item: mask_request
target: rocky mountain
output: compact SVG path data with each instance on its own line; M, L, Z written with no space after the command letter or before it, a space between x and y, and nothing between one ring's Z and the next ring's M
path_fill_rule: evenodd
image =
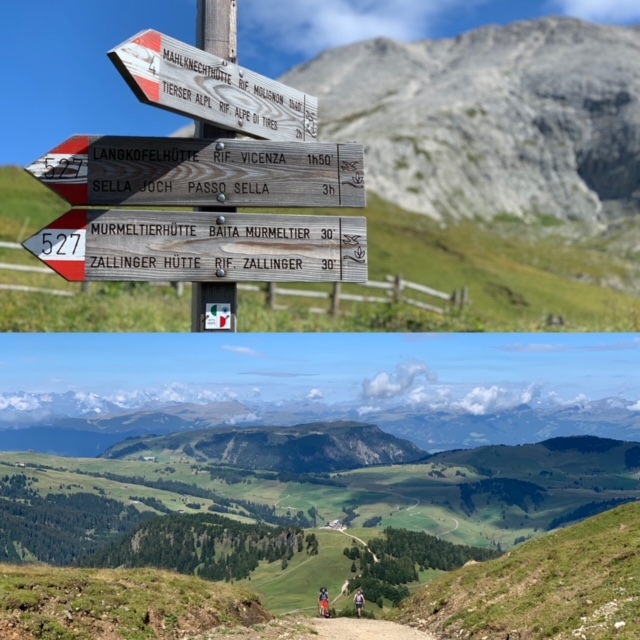
M374 424L387 434L411 442L419 448L433 452L495 444L518 445L537 442L553 437L587 435L630 441L640 441L640 402L618 396L561 405L511 404L500 407L465 407L454 401L447 406L409 405L405 402L385 402L379 406L362 408L358 402L343 403L309 400L275 403L258 400L228 400L208 402L205 396L198 401L186 389L181 397L174 395L171 402L140 391L138 408L132 398L126 406L114 404L114 398L92 393L83 395L74 407L70 394L0 393L0 451L22 451L31 450L68 456L93 457L126 439L153 435L160 436L220 427L223 431L255 429L266 427L289 428L308 423L350 422ZM83 401L84 396L92 398L90 404Z
M511 218L546 221L583 221L592 231L603 229L640 210L640 28L599 26L573 19L548 18L474 30L456 38L409 43L377 39L330 50L287 74L282 81L319 97L321 141L359 141L367 146L367 188L406 209L441 220Z
M221 421L235 419L251 411L233 399L220 397L217 393L181 385L170 385L155 392L140 390L134 390L127 393L117 392L109 394L88 392L71 391L59 393L55 392L0 391L0 428L19 428L35 424L40 425L65 420L78 418L89 421L93 420L97 430L101 430L101 419L110 420L116 417L122 425L129 421L128 415L143 412L151 413L160 409L168 415L184 415L195 419L203 405L207 405L207 415L210 420L214 415ZM105 429L117 430L114 422L107 422Z
M629 441L640 441L640 408L638 404L616 398L607 398L592 403L576 404L564 407L540 407L523 404L498 410L488 410L477 413L454 410L425 411L405 410L403 415L400 408L393 412L380 410L366 415L368 419L390 433L410 440L420 447L433 451L447 450L497 444L508 445L520 445L538 442L553 437L562 437L586 435Z
M315 423L286 427L247 428L243 429L216 428L193 432L181 432L167 436L132 438L108 449L102 457L113 459L133 458L154 455L192 458L200 462L209 462L240 467L246 469L261 469L297 473L323 473L368 466L411 462L420 459L426 453L413 444L384 432L374 425L354 422L335 422L331 423Z

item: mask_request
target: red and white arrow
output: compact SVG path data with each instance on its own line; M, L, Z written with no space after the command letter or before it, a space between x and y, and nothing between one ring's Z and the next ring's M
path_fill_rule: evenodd
M136 35L108 52L109 57L139 100L151 105L263 139L302 142L317 142L318 104L317 98L241 67L224 59L155 31L147 30Z
M109 56L116 65L131 88L139 99L145 102L160 103L160 79L159 74L160 54L162 50L162 34L151 29L140 33L110 52Z
M85 280L85 262L87 219L87 210L71 210L28 239L22 245L29 251L68 281L81 282Z
M26 170L48 186L64 199L73 204L86 203L88 198L88 158L90 142L89 136L77 135L67 140L28 166Z

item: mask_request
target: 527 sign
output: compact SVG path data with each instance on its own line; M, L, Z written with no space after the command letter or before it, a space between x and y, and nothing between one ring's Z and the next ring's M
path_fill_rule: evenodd
M208 211L189 213L141 210L87 210L73 209L25 241L22 246L69 281L207 281L366 282L368 276L366 222L365 217L279 215L240 213L226 213L217 216Z
M85 234L78 232L59 232L43 231L41 235L41 243L42 247L41 252L43 256L59 256L66 259L82 253Z

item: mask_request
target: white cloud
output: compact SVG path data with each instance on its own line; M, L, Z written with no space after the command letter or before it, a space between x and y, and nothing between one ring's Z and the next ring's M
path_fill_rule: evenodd
M183 402L206 403L221 402L236 399L238 394L227 388L219 391L206 388L188 386L182 383L174 382L157 389L141 390L119 390L111 394L105 394L105 399L123 408L137 408L148 402L157 403L178 404Z
M250 413L231 417L224 421L224 425L225 424L232 426L243 423L250 422L258 422L262 419L255 413Z
M542 389L543 384L539 382L535 382L530 384L522 393L520 397L520 403L525 404L530 404L539 397Z
M253 349L246 347L227 345L223 345L222 349L229 352L235 353L239 355L250 357L258 358L263 357L261 353Z
M503 409L513 404L509 391L505 388L493 385L490 387L476 387L463 398L455 403L458 407L465 411L474 415L483 415Z
M420 385L409 392L407 399L408 403L413 406L427 404L430 400L430 396L423 385Z
M566 351L567 347L564 345L558 345L543 343L536 343L528 344L516 343L505 347L504 348L505 351L520 353L552 353Z
M564 407L565 406L578 406L584 408L589 402L589 397L583 393L579 393L578 395L571 399L564 399L557 393L553 391L549 392L547 396L549 401L553 404Z
M372 380L366 379L363 382L363 396L367 398L392 398L406 393L410 389L417 377L425 377L431 380L431 375L426 364L417 362L400 364L392 374L385 372L378 373Z
M10 396L4 397L0 397L0 410L13 409L20 411L30 411L40 407L40 401L38 396L30 394L24 394L20 395Z
M563 14L597 22L626 23L640 20L640 3L636 0L556 0L555 5Z
M312 400L319 399L323 399L324 397L322 391L316 388L310 390L306 397L308 399Z
M640 400L635 403L627 407L628 410L633 411L640 411Z
M364 416L368 414L373 413L380 411L380 407L372 406L362 406L357 409L359 417L360 416Z
M275 48L312 56L326 49L376 37L384 36L403 41L413 41L427 38L436 19L444 14L461 7L468 9L474 5L483 4L488 0L279 0L273 3L262 0L244 0L239 10L239 23Z

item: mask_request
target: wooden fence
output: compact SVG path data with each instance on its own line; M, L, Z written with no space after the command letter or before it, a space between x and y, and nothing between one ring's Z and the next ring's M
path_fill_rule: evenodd
M438 314L444 314L454 309L463 308L470 304L468 287L448 293L420 284L405 280L402 275L386 275L384 281L370 281L358 284L333 283L331 291L323 291L288 287L271 282L264 285L238 284L238 290L265 293L265 304L272 310L287 310L291 305L279 303L280 299L290 297L325 300L327 304L323 307L309 307L310 312L337 315L345 308L343 303L392 304L404 304ZM64 296L73 296L77 294L72 291L0 283L0 290L8 290L41 293ZM56 274L49 268L0 262L0 270L46 274ZM178 297L183 295L184 283L151 283L163 286L175 286ZM20 244L0 241L0 248L24 250ZM350 292L363 289L379 290L383 295L368 295ZM442 305L438 306L415 297L416 294L439 300ZM89 291L91 283L82 283L80 293Z
M402 275L387 275L384 281L370 281L356 285L351 284L333 283L331 291L314 291L306 289L294 289L272 283L268 284L267 289L266 304L272 309L287 309L287 305L277 303L278 297L295 297L319 299L328 301L326 306L320 308L310 306L310 311L318 313L329 313L333 315L339 315L341 308L341 303L346 302L377 304L404 304L435 313L444 314L455 308L463 308L469 304L469 293L466 287L449 294L424 285L405 280ZM383 295L367 295L347 292L344 287L372 289L383 291ZM443 302L445 306L439 306L417 299L412 293L417 293L435 298Z

